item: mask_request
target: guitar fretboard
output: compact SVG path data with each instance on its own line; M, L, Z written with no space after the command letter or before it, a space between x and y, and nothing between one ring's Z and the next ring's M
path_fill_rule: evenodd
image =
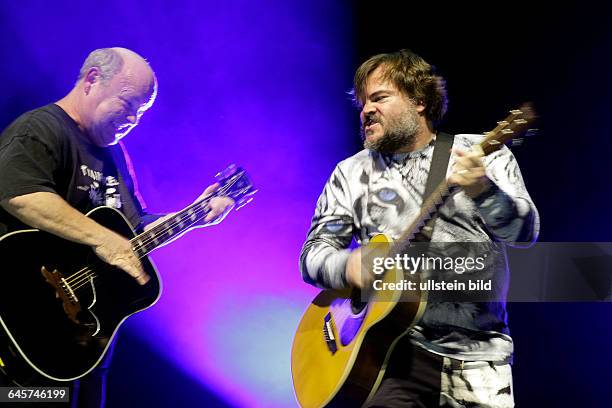
M390 257L405 252L412 242L422 240L419 238L424 238L429 242L433 229L430 221L435 217L439 209L452 194L456 187L449 187L445 179L437 187L431 195L426 200L423 204L420 212L413 223L404 231L399 239L395 241L389 250ZM510 111L510 115L503 120L497 123L497 126L491 131L485 133L485 139L475 147L485 156L497 150L514 137L521 136L527 131L527 127L535 118L534 112L529 104L523 104L520 109Z
M170 218L137 236L131 240L134 251L139 257L143 257L158 248L175 239L200 222L210 211L209 202L217 194L212 194L180 211Z

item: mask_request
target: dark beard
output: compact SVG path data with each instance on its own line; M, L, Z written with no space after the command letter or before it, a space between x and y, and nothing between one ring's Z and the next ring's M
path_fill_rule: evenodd
M379 139L373 141L369 141L364 138L364 148L376 151L382 153L393 153L403 148L409 147L414 145L416 138L416 133L411 134L391 132L385 132L385 134Z
M415 145L416 136L420 130L420 127L415 117L410 114L398 122L390 124L389 129L385 131L382 137L373 141L368 141L365 136L365 131L363 127L361 132L364 148L376 151L382 153L394 153L401 149L410 148Z

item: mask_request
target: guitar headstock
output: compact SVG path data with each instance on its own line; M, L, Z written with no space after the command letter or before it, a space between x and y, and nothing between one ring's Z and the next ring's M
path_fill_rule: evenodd
M254 194L258 191L254 187L246 171L234 164L230 164L227 168L218 173L215 177L220 185L219 189L215 191L215 195L222 195L232 198L235 202L235 209L237 210L250 202L254 198Z
M487 155L499 149L505 144L509 142L518 143L522 141L522 137L532 135L535 131L528 127L535 121L537 117L531 104L525 103L518 109L510 111L510 114L503 120L499 122L497 127L490 131L485 133L485 139L479 145L485 155Z

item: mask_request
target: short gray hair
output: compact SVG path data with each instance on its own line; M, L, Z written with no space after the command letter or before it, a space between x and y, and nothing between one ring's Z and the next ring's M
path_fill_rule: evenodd
M95 67L99 69L102 80L108 80L121 71L124 63L123 59L119 52L111 48L101 48L93 51L88 55L79 72L77 82L84 78L88 71L93 67Z

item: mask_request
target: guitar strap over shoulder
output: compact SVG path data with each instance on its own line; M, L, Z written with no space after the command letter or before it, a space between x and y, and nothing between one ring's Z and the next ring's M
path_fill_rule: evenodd
M137 196L133 178L129 168L130 164L128 163L129 157L123 145L119 144L118 145L109 147L109 152L117 169L119 185L119 189L121 197L122 207L120 210L130 222L137 231L142 227L142 218L144 214L143 206Z
M450 157L452 145L454 140L454 136L439 131L436 138L431 164L430 165L429 174L423 196L423 202L427 199L444 178L446 174Z
M451 153L451 149L454 141L454 136L443 132L438 132L437 134L428 176L423 196L423 202L425 202L435 189L445 178ZM435 216L427 222L427 231L421 231L418 241L423 242L430 241L433 234L433 230L437 216Z

